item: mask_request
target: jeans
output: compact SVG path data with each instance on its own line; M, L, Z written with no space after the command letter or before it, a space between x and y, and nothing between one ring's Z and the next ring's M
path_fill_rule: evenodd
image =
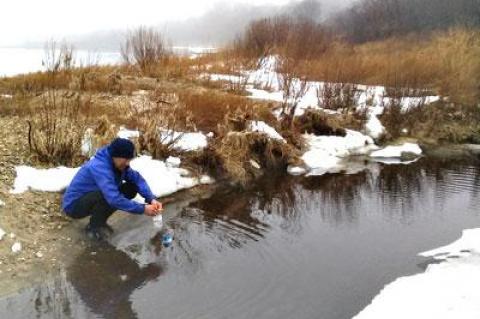
M105 199L101 191L94 191L86 194L79 198L74 204L71 212L67 215L75 219L79 219L90 216L90 228L97 228L105 225L108 219L117 209L109 205ZM119 187L119 191L128 199L132 199L138 194L138 187L132 183L126 182Z

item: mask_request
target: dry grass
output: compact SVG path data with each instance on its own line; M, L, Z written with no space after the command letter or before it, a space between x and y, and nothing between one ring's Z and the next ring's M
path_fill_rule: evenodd
M297 160L298 153L293 147L286 143L270 138L264 134L252 132L231 132L218 142L216 149L216 157L220 163L226 174L230 179L244 185L250 180L262 174L263 172L271 170L285 170L287 166Z
M40 105L35 105L31 107L31 112L28 118L28 143L30 151L36 160L43 163L72 166L78 164L84 160L81 150L82 141L87 127L90 102L90 98L74 94L65 94L51 89L40 97L41 101Z
M337 136L346 136L345 128L341 127L340 121L336 118L338 117L332 115L328 115L321 111L307 111L302 116L295 118L295 128L301 133L306 133L318 135L324 135L328 136L332 135Z
M276 121L271 111L272 105L267 103L254 101L245 97L213 90L204 90L186 90L179 93L179 99L192 114L192 119L195 124L197 129L206 132L214 132L219 133L219 124L224 123L224 119L239 113L247 120L249 119L262 120L271 123Z
M384 41L367 43L355 46L340 42L333 43L329 48L326 53L309 63L309 68L303 72L311 79L344 83L357 83L397 87L432 90L441 95L450 97L451 101L466 104L473 104L478 102L480 98L480 89L478 85L480 77L480 32L463 29L456 29L446 32L436 33L427 38L420 38L412 36L401 38L392 38Z
M407 112L402 113L399 107L388 108L381 118L382 122L385 126L390 135L389 138L394 139L404 136L412 136L425 143L438 144L447 143L480 143L480 116L477 107L457 105L453 103L437 102L432 104L416 108L412 108ZM406 129L408 133L402 133L402 129Z

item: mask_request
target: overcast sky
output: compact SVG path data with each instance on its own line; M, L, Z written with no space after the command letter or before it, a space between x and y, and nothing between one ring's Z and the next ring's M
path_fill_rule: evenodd
M29 41L36 41L47 38L58 38L64 35L88 33L96 30L119 29L124 29L141 24L146 25L157 25L167 21L186 19L190 17L198 16L215 7L217 1L200 0L57 0L0 0L0 46L13 45ZM242 3L255 5L266 4L284 5L289 0L229 0L229 4Z

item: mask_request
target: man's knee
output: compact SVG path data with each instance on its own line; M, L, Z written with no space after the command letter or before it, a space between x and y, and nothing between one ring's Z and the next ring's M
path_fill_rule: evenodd
M120 187L120 191L126 198L131 199L135 198L138 192L138 188L136 184L129 182L124 182Z

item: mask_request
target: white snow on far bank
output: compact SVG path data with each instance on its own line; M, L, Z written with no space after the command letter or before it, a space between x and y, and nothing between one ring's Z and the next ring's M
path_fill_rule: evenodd
M385 318L394 319L417 318L456 319L475 319L480 318L480 290L478 286L480 279L480 229L464 230L461 238L453 243L444 247L421 253L422 256L444 261L438 264L430 264L425 272L417 275L400 278L389 284L373 299L372 303L358 314L355 319L381 319Z
M364 128L366 133L374 139L380 138L386 131L378 116L383 112L384 107L390 106L394 103L401 106L401 111L405 112L412 108L432 103L440 100L440 96L408 97L403 97L396 99L387 96L388 92L384 86L372 86L357 84L349 84L355 88L353 97L357 111L368 110L368 120ZM201 77L208 78L213 81L226 81L241 84L246 84L245 89L251 94L248 98L280 102L285 100L282 85L282 75L276 71L279 61L279 57L271 55L259 61L259 68L256 70L243 70L239 75L217 74L202 74ZM297 103L294 116L302 116L307 109L317 109L332 113L337 113L335 111L324 109L323 93L327 84L337 85L333 83L314 81L306 81L304 90L302 90L302 82L298 79L293 79L290 90L292 92L298 92L305 91L295 100L291 97L287 97L287 103L292 104ZM280 115L276 109L274 112L277 117Z
M257 87L274 91L277 91L281 89L281 84L283 80L283 76L276 72L277 67L278 63L278 56L272 56L274 55L263 58L260 62L259 68L256 70L246 72L247 82Z
M384 110L384 107L380 106L373 106L375 107L370 107L368 111L368 120L366 124L365 125L365 130L367 134L368 135L373 138L376 139L380 138L381 136L385 134L386 130L384 126L383 126L378 118L379 115L383 114Z
M119 130L117 134L117 137L126 139L137 138L140 136L140 132L137 130L129 130L122 126Z
M371 159L373 162L380 163L388 165L408 165L416 162L421 158L419 157L418 157L412 160L403 160L400 158L387 158L377 157Z
M240 83L243 81L245 81L244 76L237 75L219 74L204 74L200 76L206 78L207 78L211 81L225 81L235 83Z
M207 147L208 143L207 136L200 132L179 132L168 130L164 130L160 132L160 138L162 143L165 144L173 143L172 147L179 151L192 151L201 150Z
M249 98L254 99L266 100L278 102L282 102L283 100L283 92L281 91L277 91L271 92L263 90L251 88L247 88L246 90L252 95L248 96Z
M396 146L388 146L385 148L371 153L370 156L376 158L397 158L402 157L403 152L404 153L410 153L419 156L422 154L422 151L418 144L410 143L404 143L404 144Z
M346 130L346 137L336 136L318 136L311 134L304 134L304 138L308 146L308 150L303 154L302 158L308 171L308 175L322 175L329 172L337 172L343 169L342 159L349 156L362 155L366 155L372 151L378 149L372 138L356 131L350 130ZM301 168L290 167L288 171L292 174L299 174Z
M5 202L1 200L0 201L0 207L1 207L5 206Z
M13 98L13 95L7 94L0 94L0 98L11 99Z
M286 143L285 139L272 127L262 121L251 121L248 126L248 130L252 132L256 132L263 133L267 135L272 139L280 140L281 141L285 143Z
M3 238L6 234L6 233L1 227L0 230L0 240L4 239Z
M16 166L16 177L14 183L13 188L10 192L13 194L17 194L22 193L30 189L36 191L59 192L64 190L70 183L79 168L70 168L61 166L61 167L46 169L39 169L27 166Z
M200 178L190 177L188 171L182 168L171 166L162 161L154 160L149 156L139 156L130 162L131 167L139 172L145 179L151 188L154 195L158 197L171 194L179 190L189 188L201 184L208 184L214 182L209 176L201 176ZM17 175L14 183L14 187L11 193L18 194L26 191L30 189L38 191L60 192L68 187L79 168L71 168L63 167L48 169L39 169L26 166L16 167Z
M366 124L365 125L365 130L368 135L373 138L376 139L380 138L383 134L385 134L386 129L385 128L381 123L377 116L373 114L371 114Z

